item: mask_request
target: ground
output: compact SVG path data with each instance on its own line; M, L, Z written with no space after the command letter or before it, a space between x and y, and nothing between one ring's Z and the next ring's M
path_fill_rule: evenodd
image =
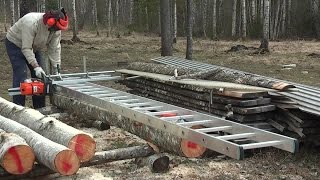
M147 167L138 167L134 160L121 161L80 169L77 175L69 177L61 177L54 175L44 178L69 179L192 179L319 179L320 165L318 149L303 145L300 152L295 155L271 148L253 152L245 160L239 161L222 156L208 157L200 159L189 159L169 154L170 158L170 172L157 174L151 173ZM226 53L233 45L242 44L248 46L259 47L259 41L215 41L199 39L194 39L194 59L200 61L260 74L306 84L320 87L320 58L314 58L306 55L313 53L320 53L320 42L314 41L290 41L270 42L271 54L263 55L253 55L249 52ZM104 33L98 38L94 32L80 32L79 38L86 43L68 44L62 44L62 67L63 73L76 72L82 71L82 57L87 56L88 71L110 70L119 68L118 64L124 62L147 61L160 55L160 38L156 35L131 34L130 36L112 37L106 37ZM93 134L97 142L97 150L106 150L146 143L143 140L120 129L113 127L109 130L101 131L90 128L86 128L76 127ZM2 77L0 91L1 97L8 99L7 90L11 85L11 69L4 45L0 43L1 67L0 76ZM174 45L174 56L184 57L186 42L184 38L178 38L178 43ZM68 32L63 35L64 40L71 39L72 34ZM281 66L289 64L297 64L291 69L285 69ZM114 83L111 87L120 88L122 87Z

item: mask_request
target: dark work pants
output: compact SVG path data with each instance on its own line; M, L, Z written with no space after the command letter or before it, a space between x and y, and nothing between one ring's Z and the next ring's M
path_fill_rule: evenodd
M20 87L20 83L27 79L27 67L28 67L31 73L31 77L33 78L37 78L34 71L32 66L28 63L20 48L11 42L9 40L5 39L5 43L7 51L8 56L12 65L13 73L13 88ZM32 95L33 106L35 109L40 108L45 106L45 96L34 95L33 97ZM25 96L19 95L15 95L17 96L13 96L13 103L20 105L25 106ZM36 52L35 55L36 59L40 66L41 66L41 59L40 52Z

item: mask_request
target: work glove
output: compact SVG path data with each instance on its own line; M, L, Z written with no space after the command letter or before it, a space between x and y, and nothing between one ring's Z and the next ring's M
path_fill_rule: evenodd
M44 71L41 67L36 67L35 69L34 67L35 74L38 78L42 78L43 76L47 76L46 75Z

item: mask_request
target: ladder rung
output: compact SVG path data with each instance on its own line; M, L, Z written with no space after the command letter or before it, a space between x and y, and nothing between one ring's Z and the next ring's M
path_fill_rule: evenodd
M197 125L203 125L216 122L216 120L202 120L198 121L186 122L180 123L176 123L179 125L189 127Z
M173 110L169 111L165 111L153 112L146 112L146 114L155 116L164 114L169 113L178 113L178 110Z
M245 151L247 149L261 148L265 147L276 146L282 144L282 142L280 141L266 141L266 142L251 143L249 144L241 145Z
M135 107L131 109L136 110L146 111L145 110L147 111L150 110L155 110L163 108L163 106L155 106L151 107Z
M153 104L150 102L144 102L146 103L135 103L127 104L129 103L124 103L125 106L130 108L135 107L137 107L149 105Z
M162 117L159 119L166 120L175 120L186 119L190 119L194 117L194 115L182 115L178 116L166 117Z
M236 139L247 138L255 136L255 133L242 133L240 134L226 135L222 136L218 136L217 138L225 140L231 140Z
M203 132L203 133L214 132L220 131L231 130L232 128L232 126L222 126L218 127L212 127L208 128L196 129L196 131Z
M108 97L118 95L118 93L106 93L108 94L104 94L92 95L93 97L100 98Z
M69 85L71 86L67 88L73 89L78 91L81 90L90 89L95 87L93 86L77 86Z
M101 98L104 100L114 100L127 98L130 96L112 96L114 97L109 97Z
M141 101L138 99L128 99L124 100L117 100L117 102L123 103L127 103L132 102Z

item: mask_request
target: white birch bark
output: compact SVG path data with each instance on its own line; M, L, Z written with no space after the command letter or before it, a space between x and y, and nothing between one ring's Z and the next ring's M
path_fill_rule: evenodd
M11 19L11 26L13 26L16 21L15 12L15 5L14 0L10 0L10 5Z
M217 39L217 5L216 7L217 3L216 1L218 0L212 0L212 14L213 12L212 19L212 38L213 40ZM233 24L233 20L232 18L232 22ZM232 29L233 31L233 26Z
M93 17L93 21L96 31L96 35L98 36L100 35L98 25L98 20L97 11L97 7L96 0L92 0L92 14L94 18Z
M283 0L282 3L283 3L282 7L282 11L281 26L281 32L283 36L286 32L286 11L287 13L286 4L286 0Z
M17 19L21 18L20 17L20 0L17 0Z
M270 39L270 21L269 23L270 19L270 0L264 0L264 18L263 33L263 37L268 40Z
M237 0L235 0L233 1L232 16L232 37L235 37L236 36L236 32L237 26L236 28L237 24L237 15L236 17L237 13Z
M173 0L173 42L176 43L177 41L177 5L176 0Z
M46 2L47 1L43 0L41 2L41 12L45 12L46 10Z
M242 14L241 20L242 24L241 26L242 28L242 38L246 38L247 34L246 27L247 29L247 25L246 10L246 0L241 0Z

